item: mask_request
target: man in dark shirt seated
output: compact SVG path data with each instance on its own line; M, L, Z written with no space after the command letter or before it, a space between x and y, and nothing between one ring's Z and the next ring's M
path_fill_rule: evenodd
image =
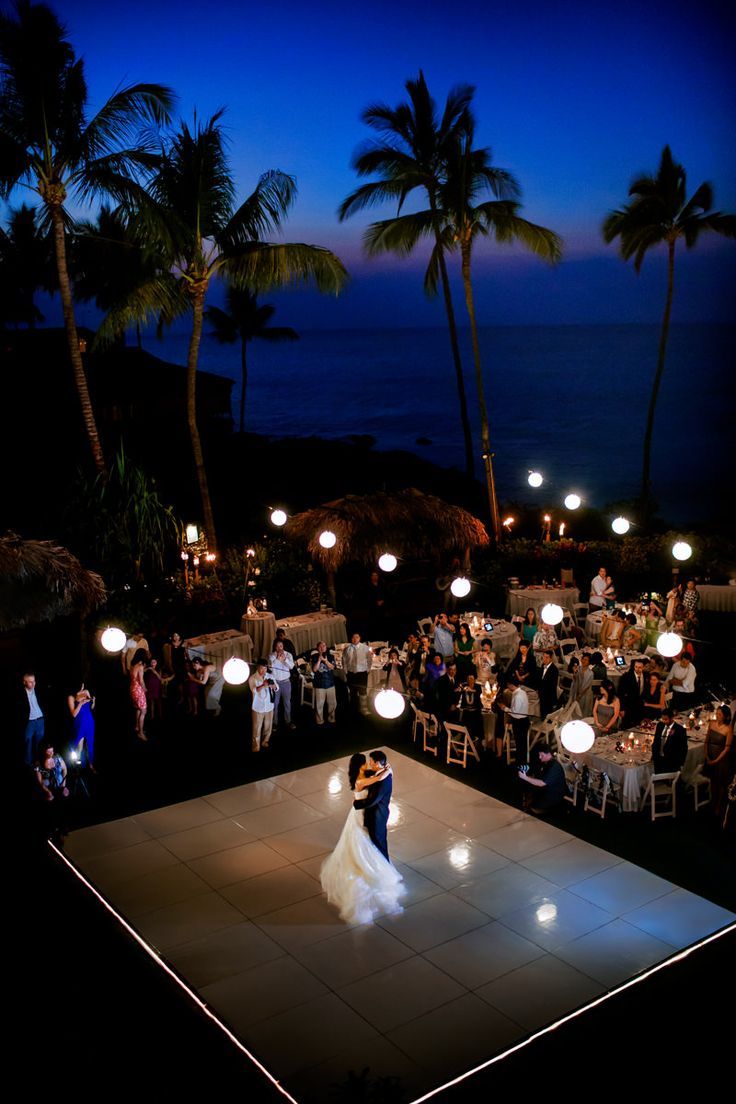
M563 768L552 753L548 743L538 742L535 747L540 765L534 776L524 771L519 770L518 775L521 781L536 788L528 811L535 815L543 815L560 804L564 800L567 790L567 786Z
M667 706L661 713L661 722L657 724L652 747L652 760L655 774L676 772L681 770L686 758L688 747L686 729L674 720L674 711Z

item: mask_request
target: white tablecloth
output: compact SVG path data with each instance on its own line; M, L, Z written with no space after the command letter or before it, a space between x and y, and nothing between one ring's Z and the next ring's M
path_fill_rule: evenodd
M506 612L511 615L517 615L524 616L528 608L534 608L538 614L543 605L550 603L558 605L571 611L580 600L579 590L575 588L531 588L509 590L507 594Z
M637 812L652 772L651 749L649 745L633 752L616 752L615 744L624 734L615 736L599 737L591 750L579 759L592 768L605 771L613 783L621 787L623 812ZM689 737L688 750L681 774L682 781L689 782L700 770L704 761L704 739ZM643 735L639 730L634 730L641 739Z
M736 586L725 585L721 586L715 585L699 585L695 588L700 596L700 610L722 612L736 612Z
M474 636L474 640L479 641L490 639L492 648L499 660L510 661L517 654L519 643L519 634L515 625L510 622L499 619L490 619L494 629L489 633L484 631L482 627Z
M346 620L343 614L314 612L306 614L280 619L275 623L275 627L284 629L288 638L292 641L298 654L315 649L319 641L323 640L330 646L347 641Z
M233 656L243 659L250 663L253 657L253 641L250 635L234 629L188 638L187 644L190 656L196 654L204 659L208 659L220 669L224 663Z
M273 612L258 612L252 615L244 614L241 619L241 631L249 635L252 639L255 659L266 658L271 651L275 636L276 620Z

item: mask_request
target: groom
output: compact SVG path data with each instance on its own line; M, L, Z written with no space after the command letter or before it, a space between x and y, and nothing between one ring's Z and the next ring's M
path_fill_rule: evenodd
M368 787L368 797L354 804L355 808L364 809L364 825L372 842L389 862L387 843L387 827L389 812L389 805L392 793L392 776L390 772L382 781ZM386 766L387 758L384 752L379 749L370 753L369 758L369 768L374 773L378 772Z

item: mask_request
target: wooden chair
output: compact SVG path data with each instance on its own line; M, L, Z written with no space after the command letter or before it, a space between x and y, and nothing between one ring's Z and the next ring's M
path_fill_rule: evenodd
M584 602L579 603L574 603L572 610L572 615L577 625L580 627L584 626L585 620L589 612L589 604Z
M569 655L576 651L579 642L573 638L560 639L559 646L562 655Z
M710 779L700 772L690 778L687 788L692 789L694 801L694 808L697 813L699 808L710 803L712 795ZM700 799L700 787L705 785L707 792L705 798Z
M643 811L649 802L650 807L651 821L661 817L676 817L676 785L681 771L651 775L640 805L640 810ZM657 809L657 800L666 806L663 811Z
M421 727L423 735L423 752L429 752L437 758L439 749L439 736L440 732L438 719L433 715L417 709L417 728ZM434 740L434 744L429 742Z
M584 811L593 813L605 819L606 806L609 802L616 807L620 807L620 801L616 787L612 784L608 775L603 771L586 768L581 781L585 791Z
M461 725L445 722L444 726L447 733L447 764L457 764L466 767L469 752L480 763L480 758L478 752L467 728Z
M505 718L502 746L502 758L505 758L507 766L516 761L516 754L517 750L513 728L509 719Z
M417 624L420 635L433 636L434 620L430 617L417 620Z

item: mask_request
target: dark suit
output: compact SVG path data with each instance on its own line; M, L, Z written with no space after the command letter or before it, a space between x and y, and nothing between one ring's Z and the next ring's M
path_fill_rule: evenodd
M390 773L386 778L372 786L368 787L368 798L355 803L355 808L362 808L364 812L364 825L373 843L388 861L389 859L387 844L387 827L389 812L389 805L392 793L392 777Z
M679 771L684 764L688 749L687 734L685 729L680 723L667 724L660 722L656 726L652 749L652 758L655 773L666 773Z
M558 670L553 661L548 667L539 667L538 680L538 693L540 704L541 717L544 718L557 707L558 693Z
M644 715L644 703L640 692L636 675L633 668L624 674L620 680L618 690L622 709L625 716L625 725L630 726L638 724ZM642 686L646 689L648 682L646 675L642 672Z

